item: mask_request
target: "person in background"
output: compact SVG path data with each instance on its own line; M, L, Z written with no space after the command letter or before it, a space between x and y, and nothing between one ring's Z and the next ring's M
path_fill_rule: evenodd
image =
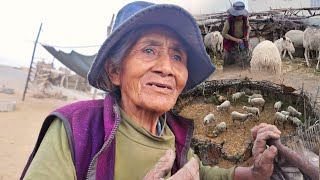
M39 179L43 180L56 179L76 179L80 180L89 179L105 180L118 179L157 180L165 178L182 180L195 179L268 179L273 171L273 159L278 154L275 146L266 147L267 139L279 139L281 132L273 125L261 124L252 128L252 136L255 141L253 149L254 161L253 167L234 167L226 169L216 167L204 166L198 157L190 147L194 126L193 121L179 116L171 111L179 95L195 87L211 75L215 70L205 49L199 27L192 15L179 6L166 4L156 4L140 1L125 5L118 13L111 33L99 50L88 74L89 83L93 86L106 92L105 100L97 100L81 101L60 108L52 112L45 120L42 127L35 147L22 174L20 179Z
M243 65L247 65L249 61L249 57L247 57L249 52L249 36L251 28L250 27L248 17L248 12L245 8L245 4L239 1L234 3L228 10L229 16L225 21L224 26L222 31L224 52L223 67L225 67L234 64Z

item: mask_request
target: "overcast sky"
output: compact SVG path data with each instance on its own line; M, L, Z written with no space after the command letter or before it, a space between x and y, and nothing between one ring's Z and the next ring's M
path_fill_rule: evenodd
M0 21L1 25L0 32L0 64L4 64L18 67L23 66L28 67L30 63L34 44L41 22L43 23L42 30L39 38L39 42L51 45L66 47L83 46L88 46L101 45L106 38L107 28L113 13L117 13L120 8L132 0L48 0L10 0L0 5ZM148 0L157 3L168 3L177 4L184 7L193 14L221 12L226 10L230 5L229 0ZM44 58L47 62L51 62L53 58L48 52L38 44L35 56L37 60ZM72 48L76 51L88 55L92 55L96 53L99 47L87 48ZM66 52L70 52L70 48L59 48Z

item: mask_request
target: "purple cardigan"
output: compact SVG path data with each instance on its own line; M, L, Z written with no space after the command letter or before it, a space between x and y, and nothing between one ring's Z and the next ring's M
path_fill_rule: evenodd
M95 100L83 101L68 105L53 111L45 120L40 131L38 139L33 151L29 158L27 163L20 178L22 179L27 171L38 149L45 134L53 120L57 117L62 120L67 133L68 140L73 161L76 171L77 179L80 180L86 179L107 180L114 178L115 152L115 135L118 127L121 120L119 108L113 95L109 93L104 100ZM173 174L179 170L187 161L187 155L190 145L194 127L192 120L186 119L176 115L172 112L167 112L167 123L175 136L176 158L171 173Z

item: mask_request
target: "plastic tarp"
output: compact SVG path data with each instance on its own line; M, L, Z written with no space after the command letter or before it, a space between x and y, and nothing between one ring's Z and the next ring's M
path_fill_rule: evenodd
M47 45L41 44L44 48L58 60L62 63L67 67L79 75L85 78L86 78L92 63L96 55L88 56L80 54L72 50L70 53L66 53L62 51L58 50L58 51L53 47Z

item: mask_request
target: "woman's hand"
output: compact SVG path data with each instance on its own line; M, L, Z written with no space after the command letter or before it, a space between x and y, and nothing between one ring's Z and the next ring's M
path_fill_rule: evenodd
M169 172L171 171L175 158L175 154L172 149L169 149L164 156L162 156L155 166L144 178L144 180L157 180L164 179ZM188 163L183 166L177 173L167 179L171 180L198 180L200 179L199 174L199 166L198 161L194 158L192 158Z
M277 154L277 148L274 146L266 147L266 141L269 139L279 139L280 137L281 132L278 130L276 126L268 124L263 123L259 125L252 128L251 131L252 137L254 141L254 143L252 151L254 158L254 163L253 167L251 171L252 175L256 179L269 179L271 176L273 172L273 161L275 157Z
M241 44L243 40L238 38L235 38L234 41L239 44Z

